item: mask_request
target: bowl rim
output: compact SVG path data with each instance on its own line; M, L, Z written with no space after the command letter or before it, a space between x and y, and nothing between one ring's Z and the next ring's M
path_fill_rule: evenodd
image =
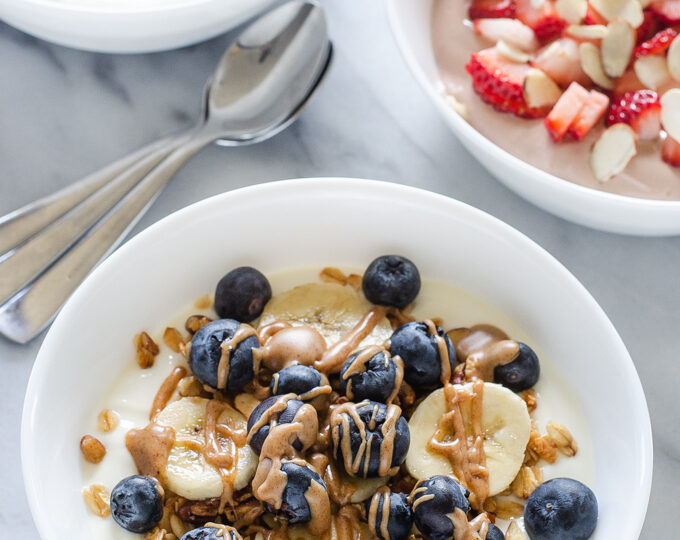
M13 2L22 3L31 8L67 14L75 14L93 16L128 16L147 15L157 13L175 12L187 9L199 8L207 5L220 3L224 0L178 0L168 5L159 4L142 7L138 7L130 6L126 8L118 8L110 6L98 7L93 1L93 5L70 3L62 3L57 0L12 0Z
M647 199L607 192L576 184L528 163L515 156L488 139L458 114L445 104L443 96L433 86L428 79L408 44L407 40L398 23L399 18L400 0L387 0L387 13L393 36L402 55L409 69L416 79L421 87L436 105L438 109L454 125L456 130L460 131L477 145L481 146L487 152L501 159L511 163L517 168L524 168L530 170L537 181L548 188L579 197L587 197L591 199L597 199L604 204L616 204L620 206L638 209L658 210L662 209L676 211L680 210L680 200Z
M341 189L347 192L366 192L390 198L419 199L430 206L454 212L475 222L481 227L504 236L506 240L534 253L558 279L571 287L592 314L606 329L629 385L631 396L643 408L639 428L642 458L637 476L639 483L641 504L635 527L638 537L643 525L650 497L653 467L653 442L650 416L642 384L632 359L620 336L602 308L579 280L563 265L545 249L515 228L490 214L450 197L419 188L377 180L337 177L309 177L261 183L221 193L185 206L154 223L126 242L93 270L67 301L48 331L36 357L27 386L23 407L20 432L20 452L25 491L32 517L41 538L48 538L49 525L44 521L42 509L45 505L40 495L40 479L35 477L31 463L38 445L34 444L37 435L32 428L32 419L37 411L36 406L40 388L47 384L46 372L51 359L55 357L52 344L60 333L68 332L68 322L76 313L71 311L81 297L87 297L89 288L97 284L100 274L105 274L112 265L146 243L162 239L167 229L191 220L191 216L198 216L218 211L228 202L233 203L244 197L270 196L291 190L305 191Z

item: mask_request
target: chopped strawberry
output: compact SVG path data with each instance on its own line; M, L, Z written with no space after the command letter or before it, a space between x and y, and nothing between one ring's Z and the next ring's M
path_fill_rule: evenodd
M589 3L588 6L585 19L584 20L584 24L589 25L607 25L608 23L607 19L600 15Z
M614 89L613 94L616 96L620 96L627 92L631 92L647 88L638 78L633 68L629 68L623 75L614 81Z
M661 108L657 92L646 89L632 92L627 92L620 97L613 100L606 117L606 125L609 126L618 123L625 123L631 126L641 140L653 140L659 137L661 126L660 118Z
M515 18L516 13L514 0L473 0L468 10L469 17L473 20L481 18Z
M575 139L579 141L583 139L594 126L599 122L606 112L609 105L609 97L595 90L591 90L587 100L580 110L568 129L568 134Z
M669 136L668 135L662 144L662 160L671 165L676 167L680 167L680 143L676 141Z
M588 100L590 96L589 92L579 84L574 82L569 87L562 95L545 119L545 125L553 140L560 141L567 132L582 108Z
M680 0L654 0L650 5L651 10L654 12L661 21L667 24L676 24L680 23Z
M556 82L565 89L572 82L577 82L583 85L588 85L591 81L583 71L581 64L578 42L570 38L561 38L540 50L532 65L542 70Z
M533 29L537 38L541 41L547 41L561 34L567 24L557 13L552 0L545 0L545 3L539 8L534 8L531 4L531 0L516 0L516 6L517 18L525 24Z
M659 27L658 20L652 11L646 9L643 13L644 18L642 23L636 30L636 44L639 45L649 39L658 31Z
M501 40L524 51L531 51L537 49L539 45L533 30L517 19L501 18L488 18L474 20L474 31L495 44Z
M634 57L637 58L650 55L663 53L668 49L675 38L678 34L678 32L672 28L667 28L657 33L650 39L646 41L637 47L634 52Z
M497 110L503 112L510 112L520 117L535 118L544 116L548 109L544 107L538 108L532 108L527 105L523 93L523 83L526 76L531 67L527 64L513 62L508 60L497 51L496 46L473 54L465 69L472 76L474 89L480 96L482 100L491 105Z

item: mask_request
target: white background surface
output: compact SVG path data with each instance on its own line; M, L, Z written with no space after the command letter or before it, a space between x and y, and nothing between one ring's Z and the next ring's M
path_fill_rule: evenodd
M530 236L554 255L580 279L607 312L631 352L646 392L654 429L655 471L648 518L641 539L667 538L680 494L680 425L677 421L680 373L680 238L640 239L595 232L555 218L526 203L493 180L458 143L412 79L393 43L382 3L362 0L326 0L336 55L332 73L299 122L283 134L258 146L238 149L208 148L181 171L139 224L135 233L174 210L203 198L229 189L271 180L304 176L358 176L409 184L452 196L493 214ZM225 38L180 51L132 57L94 55L65 49L34 40L0 23L0 213L5 213L65 185L162 134L190 125L198 111L202 86L225 47ZM37 539L24 496L19 457L19 426L24 390L41 338L26 347L0 340L0 538ZM447 231L433 231L446 243ZM613 391L602 381L603 392Z

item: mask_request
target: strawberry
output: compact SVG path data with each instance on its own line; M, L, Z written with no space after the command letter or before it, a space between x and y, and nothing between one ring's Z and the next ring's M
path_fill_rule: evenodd
M501 40L524 51L529 51L537 49L539 45L533 30L516 19L500 18L489 18L487 19L478 19L474 21L474 29L476 33L482 36L494 44Z
M661 128L660 116L661 108L659 101L659 95L654 91L646 89L625 93L621 96L613 100L607 114L605 125L609 126L618 123L625 123L631 126L641 140L653 140L658 138Z
M590 96L589 92L579 84L574 81L562 95L545 119L544 123L553 140L557 142L561 140L577 117L579 112L588 100Z
M606 95L591 89L587 100L578 113L576 117L572 122L568 129L568 135L579 141L583 139L588 133L600 120L604 115L609 105L609 99Z
M671 165L676 167L680 167L680 143L676 141L669 136L667 136L662 145L662 160Z
M658 31L659 25L658 21L653 12L649 10L642 11L644 16L642 24L636 29L636 44L639 45L649 39Z
M465 69L472 76L474 89L480 96L482 100L491 105L497 110L503 112L509 112L521 117L534 118L544 116L547 112L547 108L531 108L527 105L523 93L523 83L528 71L532 68L527 64L517 63L508 60L497 51L496 47L492 47L473 54Z
M650 55L663 53L668 49L675 38L678 34L678 32L672 28L667 28L657 33L650 39L639 45L634 51L634 57L637 58Z
M514 0L473 0L468 9L468 14L471 20L482 18L515 18L516 13Z
M650 5L651 10L654 12L661 21L667 24L680 24L680 0L654 0Z
M590 80L581 67L579 48L578 42L570 38L561 38L541 49L531 65L543 71L562 87L567 87L570 83L575 81L583 85L589 84Z
M567 24L557 13L552 0L546 0L544 4L539 8L534 8L531 4L531 0L516 0L516 6L517 18L525 24L534 30L537 38L541 41L547 41L561 34Z

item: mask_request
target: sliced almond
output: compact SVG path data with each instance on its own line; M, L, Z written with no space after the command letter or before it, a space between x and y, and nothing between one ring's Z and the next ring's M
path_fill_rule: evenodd
M594 83L603 88L610 90L614 88L614 81L605 73L599 49L593 44L589 42L585 42L580 44L579 48L581 64L582 69Z
M661 112L661 122L664 129L670 137L676 141L680 141L680 89L676 88L669 90L662 96L660 101L662 109Z
M638 28L642 23L644 19L643 10L639 0L590 0L590 5L603 17L608 21L612 21L618 19L624 20L630 23L633 28Z
M667 65L667 61L663 56L657 55L648 55L640 58L636 60L633 67L636 75L643 85L652 90L656 90L670 81L671 77Z
M511 519L505 535L506 540L530 540L523 528L519 525L517 520Z
M536 9L540 9L545 4L545 0L531 0L530 3L532 8Z
M531 55L509 44L502 40L499 40L496 45L497 51L506 58L515 62L522 63L526 63L530 61L532 57Z
M454 96L448 93L445 98L448 105L457 113L464 119L467 120L468 118L468 110L466 106L462 103Z
M524 98L528 106L533 108L537 107L552 106L557 102L562 94L562 91L556 83L540 69L532 68L528 73L523 84L523 92Z
M604 70L609 77L616 78L620 77L625 71L630 62L636 41L636 34L632 27L627 21L621 20L616 20L609 23L607 27L607 32L602 40L601 47L601 53Z
M667 51L666 62L667 60L667 67L670 75L675 81L680 81L680 36L677 36L673 41Z
M587 0L556 0L555 5L555 9L557 13L561 18L570 23L580 23L586 16L588 8Z
M607 27L603 25L584 25L572 24L567 27L567 34L578 39L602 39L607 33Z
M590 158L591 169L599 182L606 182L614 176L622 172L630 161L637 153L637 136L628 124L618 123L606 129L592 147Z

